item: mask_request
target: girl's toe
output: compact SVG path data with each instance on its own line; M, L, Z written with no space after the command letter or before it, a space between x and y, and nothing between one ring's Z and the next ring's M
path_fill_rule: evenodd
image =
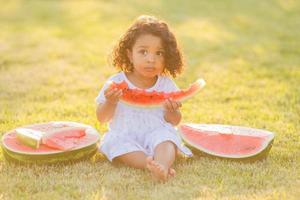
M167 174L171 177L174 177L176 175L176 171L172 168L169 169L169 174Z

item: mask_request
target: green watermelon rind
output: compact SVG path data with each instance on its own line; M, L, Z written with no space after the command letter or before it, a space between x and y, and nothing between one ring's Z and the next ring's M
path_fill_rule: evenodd
M92 155L96 153L98 148L97 143L93 143L93 144L87 146L79 149L63 152L59 152L46 155L47 154L40 154L42 155L36 154L34 155L30 154L18 153L10 150L6 148L2 145L2 149L5 156L9 161L11 161L30 164L51 164L63 162L70 162L91 157Z
M195 144L188 140L185 136L180 130L180 128L178 128L177 132L178 134L182 139L185 144L192 149L198 154L210 157L215 157L224 159L235 160L245 160L252 161L259 160L265 158L268 154L271 148L274 141L274 133L265 130L259 129L255 129L255 130L262 131L270 133L270 137L268 137L268 141L267 139L264 144L261 148L261 150L254 153L253 154L241 155L231 156L233 155L218 154L214 152L208 150L204 148L199 147L199 145ZM202 124L205 125L214 125L221 126L223 125L215 124ZM249 127L235 126L233 127L240 128L247 128ZM250 128L252 129L254 130L254 128Z
M17 154L6 149L3 149L4 154L9 161L12 161L20 163L33 164L51 164L58 163L71 162L89 158L90 157L94 155L97 151L97 145L96 147L92 147L87 149L86 148L77 150L76 151L66 152L54 155L55 154L49 155L37 155L33 156L31 155Z

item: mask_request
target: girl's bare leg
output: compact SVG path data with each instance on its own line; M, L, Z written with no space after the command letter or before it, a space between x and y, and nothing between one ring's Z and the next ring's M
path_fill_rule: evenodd
M130 167L138 168L141 169L145 169L147 165L146 160L147 156L141 151L134 151L136 152L132 152L124 154L113 159L113 162L120 162Z

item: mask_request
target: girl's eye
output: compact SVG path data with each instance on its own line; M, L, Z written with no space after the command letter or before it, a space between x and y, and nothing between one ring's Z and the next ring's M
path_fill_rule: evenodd
M144 55L148 54L147 53L147 51L145 50L140 50L139 52Z
M164 54L164 52L160 51L158 51L157 54L159 56L163 56Z

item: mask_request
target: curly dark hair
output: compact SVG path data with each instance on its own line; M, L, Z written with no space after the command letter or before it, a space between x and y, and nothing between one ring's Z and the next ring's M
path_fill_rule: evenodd
M123 71L129 72L133 70L133 67L127 55L127 49L131 50L135 43L138 37L144 34L150 34L161 38L163 47L165 52L164 57L164 61L165 66L163 74L168 75L175 77L182 72L183 68L183 57L181 52L179 48L175 37L173 33L169 29L168 25L163 21L159 20L152 16L141 15L143 16L138 17L135 21L128 29L125 33L120 39L115 47L114 47L110 57L113 66Z

